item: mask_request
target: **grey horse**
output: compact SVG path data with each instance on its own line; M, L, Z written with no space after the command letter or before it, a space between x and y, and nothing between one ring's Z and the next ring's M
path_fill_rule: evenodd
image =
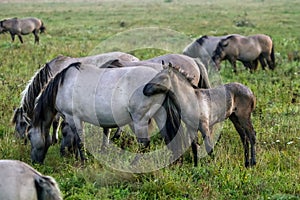
M38 33L41 32L41 33L45 32L46 28L43 23L40 19L34 17L22 18L18 18L14 17L16 18L5 19L1 21L0 22L0 33L2 33L9 32L13 42L15 38L15 35L17 35L21 43L23 43L23 40L21 35L26 35L32 33L34 34L35 39L35 43L39 43L39 38Z
M0 188L0 199L3 200L62 200L61 193L57 183L52 177L43 175L25 163L17 160L0 160L0 177L1 181Z

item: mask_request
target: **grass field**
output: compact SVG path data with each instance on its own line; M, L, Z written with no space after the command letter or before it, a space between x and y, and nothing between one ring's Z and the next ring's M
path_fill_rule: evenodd
M0 18L35 16L43 20L48 33L40 35L40 45L35 45L33 35L23 36L24 44L19 43L18 38L12 44L9 34L0 35L0 89L1 93L0 110L0 159L18 159L30 164L30 145L24 146L14 135L14 127L9 124L14 108L18 106L21 99L20 95L29 80L37 69L60 54L77 57L90 55L94 53L101 53L101 49L125 51L143 59L149 58L168 52L168 48L156 49L152 42L163 46L159 34L154 32L161 29L167 33L192 40L203 35L221 35L236 33L247 35L261 33L271 35L275 45L277 67L274 71L258 69L255 73L249 73L239 64L237 76L229 65L224 63L219 76L223 83L236 81L247 85L257 97L257 107L252 117L257 136L257 166L246 170L243 165L244 161L243 150L239 137L230 121L223 123L222 134L219 142L215 147L215 154L213 158L205 157L199 160L200 164L197 168L193 167L191 151L185 153L183 164L174 164L167 167L150 173L138 174L125 173L114 170L90 156L87 164L82 168L74 158L60 158L59 145L50 147L44 166L33 166L41 172L54 177L58 182L65 199L212 199L300 199L300 61L287 55L300 50L300 2L296 0L248 0L244 1L224 0L204 1L189 0L185 1L167 0L140 1L136 0L122 1L98 1L40 1L36 3L11 1L0 3ZM117 36L130 34L133 29L139 40L126 43ZM184 40L169 37L165 37L167 43L177 43ZM172 51L177 53L183 50L181 44L176 47L172 46ZM114 40L121 46L105 46ZM143 44L150 45L151 48L138 48ZM154 28L152 33L148 27Z

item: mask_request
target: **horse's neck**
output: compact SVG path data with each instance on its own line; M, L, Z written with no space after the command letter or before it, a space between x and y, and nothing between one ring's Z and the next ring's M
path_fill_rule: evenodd
M198 93L199 106L203 106L206 105L209 109L209 114L210 124L212 125L216 123L220 122L226 119L230 113L230 111L232 107L232 101L226 87L220 86L215 88L209 89L198 89Z
M188 113L192 111L196 107L197 109L197 97L195 93L195 91L190 82L184 77L179 75L174 75L176 76L171 77L174 84L173 85L173 90L179 103L180 103L181 108L183 111L184 113L185 111Z

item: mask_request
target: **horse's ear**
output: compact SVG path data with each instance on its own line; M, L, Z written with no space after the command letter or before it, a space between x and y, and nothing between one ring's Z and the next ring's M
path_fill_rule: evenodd
M229 43L227 40L223 40L225 41L222 41L221 45L222 43L222 47L227 47Z
M171 72L173 67L172 65L173 64L169 62L168 67L169 67L168 70L169 74Z
M168 68L167 64L166 66L164 60L162 60L162 65L163 69L167 69Z

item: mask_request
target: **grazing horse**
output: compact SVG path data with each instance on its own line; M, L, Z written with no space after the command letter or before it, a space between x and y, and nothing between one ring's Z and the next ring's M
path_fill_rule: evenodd
M33 115L34 104L37 97L40 93L42 89L48 82L52 77L72 63L80 61L81 62L96 65L100 67L106 67L112 60L117 59L124 61L138 61L139 59L129 54L121 52L108 52L110 53L105 53L91 56L76 58L69 57L65 56L59 56L47 63L39 70L35 74L28 83L26 87L21 94L22 98L21 99L20 107L15 110L12 118L12 122L15 126L15 130L21 138L25 138L25 144L27 138L26 131L31 122ZM56 144L58 136L57 137L58 118L56 117L57 120L53 120L53 133L52 142Z
M80 143L78 143L80 150L84 141L83 134L82 121L106 128L112 128L125 125L129 123L133 125L134 132L138 138L138 142L142 143L145 147L149 146L150 141L148 133L148 123L151 118L155 119L157 123L160 116L156 117L156 113L162 107L167 109L172 107L168 105L172 103L164 94L151 97L144 96L142 91L145 84L159 72L153 68L140 66L136 67L114 68L99 68L93 65L73 63L55 76L47 85L36 101L32 123L32 127L29 131L28 135L31 143L31 158L33 162L43 163L48 149L50 145L49 130L52 121L57 112L61 113L65 118L68 123L74 123L69 126L75 127L78 134ZM167 120L174 120L167 113L171 113L166 110Z
M229 36L230 35L220 36L209 36L205 35L197 39L191 43L187 46L185 48L183 51L183 54L193 58L199 58L203 63L207 70L209 70L209 66L213 65L214 64L212 61L213 52L214 52L219 42L223 39Z
M21 43L23 43L23 40L21 35L26 35L32 33L34 34L35 39L35 43L39 43L39 38L38 34L39 32L43 33L46 29L43 23L40 19L32 17L27 17L29 18L21 18L23 19L15 18L5 19L1 21L0 22L0 33L7 32L9 32L13 42L15 38L15 35L17 35Z
M17 160L0 160L0 177L1 181L0 188L0 199L3 200L62 200L62 196L60 190L56 182L53 177L43 175L25 163Z
M236 71L236 60L241 61L245 66L250 68L250 70L257 70L258 59L259 60L263 69L265 69L266 63L267 61L268 66L271 70L275 70L275 65L274 46L272 40L269 36L262 34L257 34L249 36L233 35L226 37L228 38L223 39L219 42L217 47L214 52L214 54L212 58L216 65L217 70L220 70L220 64L222 60L228 60L232 65L235 73Z
M193 132L195 129L200 131L204 140L207 153L211 153L213 149L211 138L211 131L214 124L221 122L228 118L231 120L239 134L244 147L245 163L246 167L256 165L255 152L255 146L256 134L253 128L251 120L251 114L255 107L256 99L250 89L239 83L231 83L210 89L195 89L192 87L187 75L181 72L174 67L170 66L160 72L144 87L143 92L146 96L154 96L162 93L171 94L171 98L175 98L180 105L180 109L183 110L182 115L182 119L185 123L188 131L188 136L192 141L192 148L194 155L194 165L197 166L197 135ZM170 141L176 137L176 134L168 132ZM249 163L249 140L251 145L251 159ZM197 106L193 105L196 104L189 99L196 99ZM180 148L180 145L176 145L173 149L176 148Z

